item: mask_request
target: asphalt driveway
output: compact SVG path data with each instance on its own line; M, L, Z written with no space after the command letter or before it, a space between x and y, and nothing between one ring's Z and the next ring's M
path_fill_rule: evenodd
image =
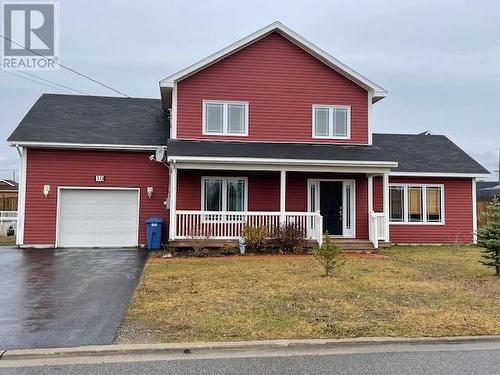
M21 250L14 248L0 247L0 349L47 347L61 347L111 343L122 321L132 294L140 278L147 256L145 251L130 249L76 249L54 250Z

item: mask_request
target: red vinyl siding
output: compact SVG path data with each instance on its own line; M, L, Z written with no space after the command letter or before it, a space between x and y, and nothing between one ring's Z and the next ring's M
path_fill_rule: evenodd
M279 211L280 197L280 191L279 173L255 172L233 172L229 173L226 171L190 171L180 170L178 176L177 210L201 210L201 180L202 176L227 176L248 177L248 207L249 211Z
M248 177L248 203L249 211L279 211L280 193L280 177L279 172L247 172L201 171L182 171L178 172L178 193L177 210L201 210L201 176L229 176ZM288 172L287 176L286 195L286 211L307 211L307 179L311 178L320 179L354 179L356 183L356 239L368 239L367 183L366 175L330 174L315 174Z
M403 224L390 224L390 241L393 243L427 243L431 244L436 243L471 243L473 239L472 189L472 179L433 178L416 178L390 177L390 183L440 184L444 184L445 220L445 225ZM383 202L382 183L379 178L374 184L374 206L378 208L376 211L383 212Z
M213 65L178 83L177 134L178 139L209 139L265 141L328 142L368 143L368 96L367 91L330 68L279 34L275 32ZM202 100L220 100L245 101L249 103L249 137L212 136L202 134ZM312 138L312 104L351 105L351 140L324 140Z
M117 187L140 188L139 244L144 244L146 239L144 220L150 216L160 216L167 220L167 212L163 203L167 197L168 179L168 169L162 164L148 160L149 153L139 152L127 152L59 150L29 149L27 155L26 206L25 215L24 244L42 244L51 245L55 244L56 228L57 190L58 186L93 187ZM148 199L146 193L146 186L152 186L154 190L153 197ZM42 195L43 185L50 185L50 192L47 198ZM105 175L105 183L95 183L95 175Z

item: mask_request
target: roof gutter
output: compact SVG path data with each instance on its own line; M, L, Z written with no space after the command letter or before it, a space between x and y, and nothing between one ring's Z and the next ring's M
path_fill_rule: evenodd
M362 161L340 160L328 160L306 159L290 159L268 158L229 157L212 157L180 156L169 156L167 159L168 162L185 162L208 163L235 164L255 164L278 165L297 165L343 167L362 167L385 168L395 168L398 166L398 162L388 161Z
M139 151L148 151L155 150L161 145L125 145L103 144L95 144L73 143L45 142L9 142L9 146L18 148L21 147L44 148L76 149L84 149L107 150L116 150Z
M490 173L450 173L442 172L444 173L438 172L410 172L398 171L390 172L390 176L399 177L425 177L458 178L486 178L490 176Z

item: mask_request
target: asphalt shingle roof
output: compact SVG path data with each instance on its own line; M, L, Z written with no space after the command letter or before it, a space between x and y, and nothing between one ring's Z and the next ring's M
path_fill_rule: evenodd
M365 161L396 161L400 165L392 171L405 172L452 173L462 173L481 174L489 172L445 136L439 135L377 134L373 134L373 146L337 144L333 145L321 144L275 143L203 141L191 141L169 140L166 152L171 156L233 157L262 158L320 160Z
M123 145L141 145L148 146L165 145L169 136L169 124L162 110L161 101L157 99L149 99L71 95L43 94L26 115L16 129L7 140L11 142L34 142Z
M448 173L458 173L481 174L489 172L445 136L421 134L373 134L373 146L336 144L268 143L248 142L192 141L169 140L169 122L162 108L160 100L150 99L44 94L38 100L8 139L9 142L29 142L153 146L167 145L167 153L172 156L239 157L288 159L360 161L387 161L398 162L399 166L392 170L404 172Z

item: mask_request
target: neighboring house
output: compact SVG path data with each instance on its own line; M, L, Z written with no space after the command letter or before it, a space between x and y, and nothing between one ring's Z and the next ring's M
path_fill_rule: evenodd
M477 199L483 201L488 201L492 199L496 196L496 197L500 197L500 181L477 181Z
M16 228L18 195L18 183L12 180L6 179L0 181L0 234L5 235L10 227Z
M0 180L0 199L9 198L17 198L18 196L18 183L12 180L4 179L6 180ZM6 208L2 208L3 211ZM14 210L16 209L14 206Z
M144 219L152 215L165 218L168 238L174 246L193 237L208 236L213 240L239 239L243 223L274 225L293 222L301 226L311 240L321 242L323 233L328 232L343 243L371 248L390 243L433 243L472 242L476 224L476 179L489 173L445 136L424 134L372 134L372 106L387 95L384 89L337 60L281 24L276 22L160 82L161 100L55 95L42 95L7 141L20 149L22 161L18 243L24 246L134 246L146 242Z

